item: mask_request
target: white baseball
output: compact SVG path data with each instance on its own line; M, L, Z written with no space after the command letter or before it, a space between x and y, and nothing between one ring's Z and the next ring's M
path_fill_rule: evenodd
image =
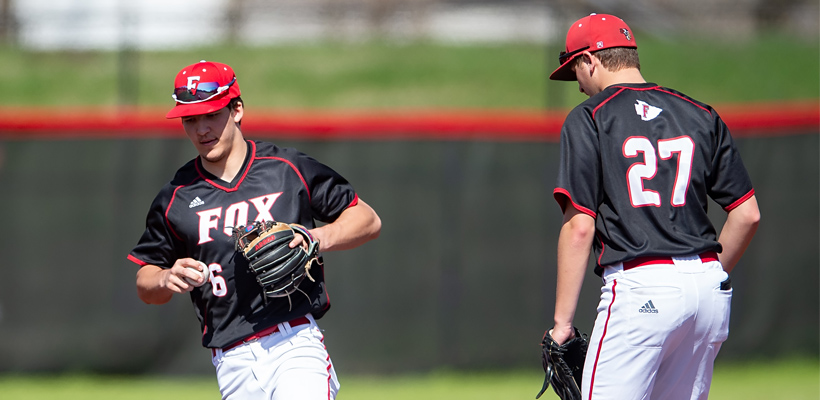
M200 261L198 262L202 268L202 272L193 267L185 267L189 269L202 276L202 283L197 283L196 281L192 280L187 277L184 277L185 281L189 284L195 287L199 287L209 280L209 274L210 276L209 270L206 264Z

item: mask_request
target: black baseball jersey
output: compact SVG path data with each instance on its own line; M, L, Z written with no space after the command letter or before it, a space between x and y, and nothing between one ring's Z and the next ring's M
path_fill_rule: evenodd
M597 260L596 273L601 274L602 267L642 256L682 256L722 250L714 228L707 215L707 196L728 211L750 198L754 192L749 176L725 124L711 107L676 91L650 83L613 85L593 96L572 110L566 118L561 134L561 162L554 196L563 209L571 202L577 209L596 218L596 239L593 246Z
M298 223L310 228L315 227L315 221L332 222L347 208L356 204L358 198L351 185L332 169L293 149L281 148L270 143L248 141L248 155L240 171L232 182L224 182L206 171L197 157L178 170L172 181L164 186L153 202L147 217L146 230L127 258L141 266L151 264L170 269L177 259L189 257L207 263L211 272L211 280L190 293L203 333L202 346L220 348L247 337L256 332L309 313L318 319L330 308L322 267L314 263L310 273L316 282L306 279L290 297L265 299L242 254L236 251L231 236L233 227L263 220Z

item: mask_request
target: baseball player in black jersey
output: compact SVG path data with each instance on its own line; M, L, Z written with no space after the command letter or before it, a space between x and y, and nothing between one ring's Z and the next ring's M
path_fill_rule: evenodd
M328 311L329 304L322 266L314 263L310 273L313 280L305 279L290 298L266 298L231 238L233 227L261 220L303 224L319 242L319 252L354 248L378 236L382 224L374 210L358 197L352 186L338 173L314 159L295 150L244 139L240 126L244 113L238 82L232 68L225 64L203 61L183 68L176 77L174 88L175 107L167 114L167 118L181 118L182 127L200 155L179 169L173 179L161 189L149 209L145 232L127 258L139 265L136 280L139 297L148 304L164 304L175 294L189 293L201 326L203 346L211 349L222 399L335 399L339 384L316 322ZM290 247L302 246L302 236L296 235ZM207 267L207 280L197 272L202 270ZM323 221L324 225L316 227L316 221Z
M727 277L754 236L760 216L752 184L727 128L714 109L679 92L647 82L642 78L634 34L624 21L612 15L593 14L576 21L567 32L566 51L559 54L560 67L551 74L550 80L578 81L580 91L591 97L568 113L561 134L561 161L554 196L565 215L558 240L556 300L552 336L560 344L573 337L573 320L591 249L597 260L595 271L604 281L584 368L581 391L584 399L672 399L706 399L711 382L713 362L727 336L732 291ZM719 236L707 216L707 198L712 199L729 214Z

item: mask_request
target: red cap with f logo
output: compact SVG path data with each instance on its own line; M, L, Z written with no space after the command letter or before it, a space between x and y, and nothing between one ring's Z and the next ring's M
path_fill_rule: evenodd
M550 76L550 80L575 81L576 77L571 67L571 62L586 49L591 52L614 47L621 47L638 48L631 30L624 21L614 15L600 14L592 14L575 22L568 30L565 51L560 52L559 59L560 66Z
M166 118L174 118L211 113L227 106L231 99L238 97L241 93L233 69L226 64L204 61L190 65L182 69L177 75L174 82L174 92L172 96L176 102L176 106L166 114Z

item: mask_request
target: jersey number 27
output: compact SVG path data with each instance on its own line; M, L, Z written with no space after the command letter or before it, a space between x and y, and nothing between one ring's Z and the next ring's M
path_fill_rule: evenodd
M658 140L657 153L652 143L647 137L633 136L625 140L623 146L623 155L628 158L637 157L639 153L643 153L643 162L637 162L631 165L627 172L627 181L631 203L635 207L652 206L661 207L661 196L657 191L644 189L644 180L652 180L656 175L658 168L658 155L661 160L670 160L677 153L677 165L675 179L671 196L671 205L676 207L685 205L686 195L690 180L695 145L693 140L687 136Z

